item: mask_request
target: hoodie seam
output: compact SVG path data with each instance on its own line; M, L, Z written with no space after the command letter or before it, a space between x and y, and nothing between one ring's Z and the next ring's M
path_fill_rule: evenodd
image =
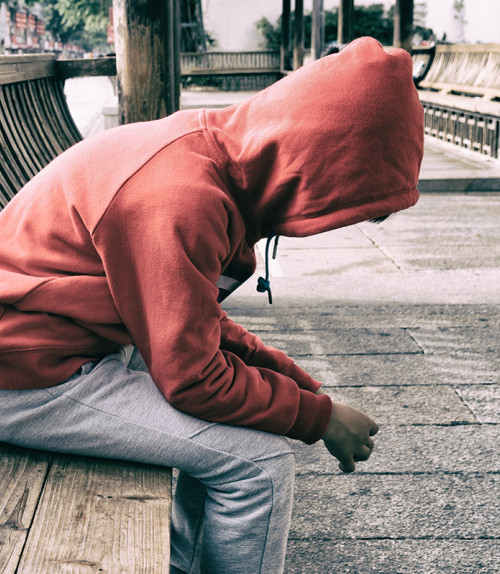
M223 169L221 164L226 158L213 134L212 129L208 126L207 113L207 109L199 109L199 118L200 126L204 134L207 141L211 146L217 155L217 167L221 170ZM245 222L246 235L248 243L254 244L262 238L252 232L251 232ZM231 158L231 164L235 166L241 174L241 178L244 186L246 183L246 177L244 171L239 162ZM234 197L230 193L231 199L239 210L242 217L244 217Z
M120 184L116 191L111 198L103 212L92 230L89 230L90 236L93 238L105 216L118 195L123 189L129 181L133 179L136 175L158 155L170 146L184 138L203 131L201 127L191 130L178 136L178 137L168 142L160 148L158 149Z
M33 287L28 291L14 301L9 303L4 303L7 305L14 307L21 302L27 297L32 294L40 288L52 282L58 278L51 277L44 280ZM0 314L1 318L2 314Z
M205 137L206 141L217 155L217 162L219 165L222 159L223 161L223 155L221 149L216 141L211 129L208 126L207 116L207 112L204 108L199 110L199 118L200 128Z
M288 216L276 220L276 224L293 221L312 219L335 212L342 211L346 209L353 208L398 196L402 194L416 190L416 186L408 188L401 189L390 194L387 194L382 196L374 197L369 202L365 199L357 201L353 201L345 203L343 205L333 208L329 208L306 214Z
M220 160L224 160L224 155L212 132L213 131L209 128L206 113L206 109L202 109L200 112L200 123L202 128L204 132L208 137L209 143L213 146L214 150L218 155L218 162L220 168ZM236 166L240 173L242 178L242 181L245 182L246 178L243 170L239 162L231 158L231 163Z

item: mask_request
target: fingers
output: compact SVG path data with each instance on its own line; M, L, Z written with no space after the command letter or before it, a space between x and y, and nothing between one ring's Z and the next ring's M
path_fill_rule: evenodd
M358 451L352 458L345 459L340 462L339 467L342 472L349 473L354 472L355 468L355 463L365 461L369 459L373 450L374 446L374 441L369 438L366 443Z
M373 445L371 448L367 445L363 445L356 455L355 454L353 458L355 462L362 461L367 461L370 456L372 452L373 449Z
M355 468L355 463L353 458L349 459L347 459L339 463L339 468L342 472L346 473L350 473L354 472Z

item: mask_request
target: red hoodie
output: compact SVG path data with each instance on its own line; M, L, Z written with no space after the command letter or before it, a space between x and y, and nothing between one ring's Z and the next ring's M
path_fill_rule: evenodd
M172 406L199 418L283 434L310 443L323 436L331 413L330 398L313 394L319 385L280 351L271 348L227 318L218 301L219 289L225 294L255 271L254 243L271 232L289 236L307 236L406 209L418 200L417 181L423 150L423 113L412 80L412 58L403 50L384 51L378 42L368 38L355 41L340 53L309 64L245 102L222 110L186 110L158 121L122 126L81 142L62 154L25 186L0 214L0 389L23 389L50 386L63 382L85 362L101 358L122 344L136 344L157 386Z

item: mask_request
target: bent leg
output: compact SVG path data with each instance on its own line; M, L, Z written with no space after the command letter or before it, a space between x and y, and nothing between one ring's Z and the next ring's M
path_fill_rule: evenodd
M0 391L0 440L18 445L61 452L121 459L175 467L181 470L180 490L173 503L172 564L183 571L197 573L196 556L200 556L202 572L231 574L276 573L282 572L292 504L294 468L294 456L287 440L279 436L244 428L206 422L177 411L167 403L154 384L138 355L129 347L107 357L97 364L85 364L81 371L65 383L47 389L20 391ZM187 487L189 481L185 473L199 485L200 495L189 501L194 492Z

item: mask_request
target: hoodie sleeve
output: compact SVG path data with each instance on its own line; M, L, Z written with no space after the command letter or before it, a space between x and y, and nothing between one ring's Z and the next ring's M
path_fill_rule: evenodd
M115 304L125 325L144 358L153 379L165 398L177 409L204 420L244 426L284 435L311 443L324 436L331 412L331 400L326 396L317 396L308 390L299 389L294 379L273 369L277 361L265 361L263 366L250 366L232 349L221 349L221 327L222 311L217 301L218 289L215 285L224 264L231 259L235 234L240 234L233 202L208 178L165 177L165 163L158 158L141 169L119 192L101 220L94 234L94 241L104 263L105 271ZM197 181L196 186L185 181Z
M294 380L300 389L306 390L314 393L321 387L321 383L317 382L307 373L297 365L294 362L291 358L281 351L272 347L264 345L260 338L249 332L241 326L235 323L228 317L226 313L223 313L221 324L221 348L228 351L232 352L241 358L247 365L257 367L262 367L270 369L287 376Z

